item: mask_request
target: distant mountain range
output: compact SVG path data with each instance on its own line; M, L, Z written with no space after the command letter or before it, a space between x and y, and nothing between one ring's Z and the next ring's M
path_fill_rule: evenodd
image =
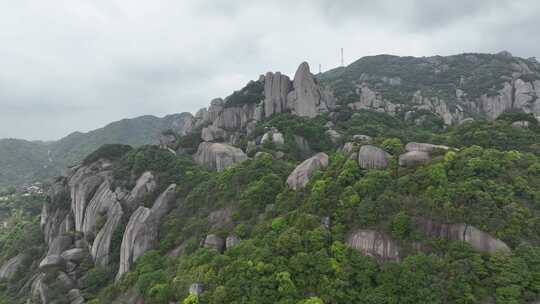
M135 147L147 144L153 144L158 142L160 133L165 130L171 129L181 133L182 123L186 118L191 118L191 113L180 113L166 116L162 118L148 115L130 119L124 119L109 124L102 128L87 132L74 132L59 140L47 142L39 141L30 141L18 139L0 139L0 187L15 185L43 180L60 174L65 167L75 164L81 160L87 155L104 144L118 143L130 145Z

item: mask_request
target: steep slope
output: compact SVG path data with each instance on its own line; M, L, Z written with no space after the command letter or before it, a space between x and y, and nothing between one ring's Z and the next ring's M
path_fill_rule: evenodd
M165 116L161 118L148 115L114 122L102 128L85 133L75 132L57 141L49 142L35 142L13 139L0 140L0 186L16 185L49 178L59 175L64 168L81 161L84 157L104 144L124 144L136 147L147 144L157 144L160 132L170 129L183 134L187 131L186 127L192 118L191 114L186 113Z

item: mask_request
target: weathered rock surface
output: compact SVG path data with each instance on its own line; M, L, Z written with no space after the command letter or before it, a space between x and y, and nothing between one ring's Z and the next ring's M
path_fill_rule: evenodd
M82 232L86 234L87 233L93 231L95 227L96 221L100 216L106 213L113 203L117 201L116 195L111 189L110 182L106 179L99 187L90 201L85 211L85 214L83 218Z
M410 152L414 151L432 153L437 150L447 150L451 149L447 146L439 145L435 145L427 143L421 143L411 142L406 144L405 149L406 151Z
M17 271L22 264L24 260L27 257L23 254L19 254L6 261L0 268L0 279L10 279Z
M37 276L34 279L31 286L31 294L32 298L37 299L43 304L45 304L49 303L48 298L48 288L44 281L45 277L45 273L42 273Z
M84 304L85 302L84 298L83 298L80 290L78 289L72 289L68 292L67 296L70 302L70 304Z
M502 241L493 237L487 233L480 230L470 225L462 223L452 224L440 223L429 219L421 218L416 218L415 220L417 229L429 236L450 240L467 242L476 250L482 252L491 254L499 250L506 252L510 252L510 248Z
M224 141L227 135L225 131L225 130L222 129L211 125L210 126L203 128L201 135L202 140L205 141L211 142L212 141L218 141L216 142Z
M431 159L430 155L426 152L418 151L412 151L403 154L399 156L399 165L401 166L408 167L412 167L425 163L429 162Z
M132 215L126 227L123 237L120 252L120 258L119 269L117 275L117 279L124 273L129 271L135 261L147 251L154 247L157 241L160 222L162 218L170 209L176 197L176 185L172 184L158 197L151 209L144 207L139 207Z
M356 230L347 237L346 244L350 247L357 250L366 255L376 258L379 262L390 261L396 261L400 259L400 248L397 243L384 233L373 230Z
M385 151L377 147L369 145L365 145L360 147L358 154L358 162L361 168L366 169L382 169L388 166L391 155Z
M247 160L247 156L241 149L222 143L218 143L202 142L199 146L198 150L193 157L196 162L209 168L215 170L219 172L231 165Z
M323 91L311 73L307 62L303 62L296 71L293 83L293 91L288 94L287 99L288 108L292 110L293 113L299 116L314 117L321 113L326 112L333 107L335 102L331 94Z
M73 248L65 251L59 256L66 261L79 262L83 260L88 254L89 253L85 250L80 248Z
M107 220L105 224L96 236L92 245L91 252L92 257L96 265L101 266L105 266L110 262L111 244L112 238L115 231L118 226L121 222L123 214L122 208L120 202L115 202L112 207L108 211L107 216Z
M225 245L225 243L223 239L218 236L214 234L210 234L206 236L206 237L203 244L204 247L217 250L219 252L223 252Z
M325 169L328 165L328 155L321 152L306 160L296 167L291 174L287 177L287 183L290 188L297 190L306 186L309 180L313 173L319 170Z
M155 189L157 185L155 178L153 173L149 171L146 171L139 177L134 188L131 191L126 199L127 204L131 207L139 206L140 200L144 198L147 194L152 193Z
M226 239L225 244L225 248L228 249L229 249L237 245L241 242L241 239L238 237L234 235L229 235Z
M81 166L69 180L68 184L71 192L71 208L74 215L75 225L75 230L83 232L83 221L87 205L93 196L95 192L104 180L104 178L96 173L101 163L97 162L89 166Z
M265 98L264 103L264 107L265 117L268 117L275 113L280 113L284 112L287 108L287 95L291 90L292 84L288 76L283 75L279 72L274 73L268 72L264 77L264 94Z

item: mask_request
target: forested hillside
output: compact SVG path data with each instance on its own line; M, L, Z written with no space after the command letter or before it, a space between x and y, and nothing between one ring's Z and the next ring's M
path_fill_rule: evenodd
M44 181L60 174L67 167L79 162L90 153L105 144L125 144L137 147L146 144L157 144L159 140L159 135L163 130L172 129L180 133L184 132L184 121L188 113L167 116L163 118L152 116L143 116L132 119L126 119L112 123L102 128L85 133L75 132L57 141L45 142L14 139L0 139L0 187L12 186L39 181Z

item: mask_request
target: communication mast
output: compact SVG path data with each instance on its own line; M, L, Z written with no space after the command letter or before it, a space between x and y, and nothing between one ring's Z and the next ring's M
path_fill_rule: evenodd
M343 52L344 54L343 48L341 48L341 65L343 68L344 64L344 57Z

